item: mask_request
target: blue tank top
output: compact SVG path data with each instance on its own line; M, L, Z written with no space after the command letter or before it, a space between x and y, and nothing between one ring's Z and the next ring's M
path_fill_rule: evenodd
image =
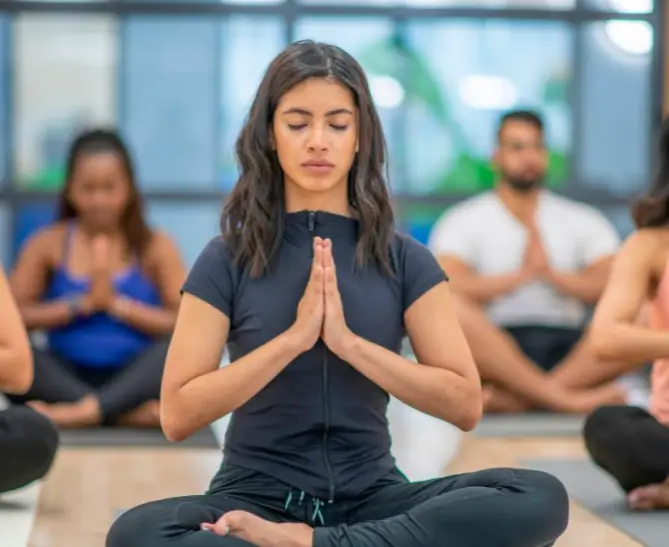
M88 317L78 318L65 326L51 330L47 335L50 350L56 355L76 366L103 368L113 368L123 366L134 356L151 344L153 340L150 336L105 313L97 313ZM117 294L148 305L160 305L161 301L159 291L153 282L144 275L136 258L128 268L113 279L113 285ZM84 294L89 290L90 282L89 278L72 276L67 267L74 228L73 223L69 228L66 236L62 264L53 271L50 284L45 295L46 300L55 300Z

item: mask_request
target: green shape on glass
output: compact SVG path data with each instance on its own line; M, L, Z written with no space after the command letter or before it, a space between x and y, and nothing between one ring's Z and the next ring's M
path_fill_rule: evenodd
M24 186L30 189L39 190L58 190L62 188L65 178L65 169L61 166L52 166L44 169L36 174L25 179Z

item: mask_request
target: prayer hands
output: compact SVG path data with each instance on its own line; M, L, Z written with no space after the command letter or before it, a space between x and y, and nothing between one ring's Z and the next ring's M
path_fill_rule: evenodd
M521 271L521 278L526 282L536 278L548 278L551 272L551 268L544 248L537 225L533 223L528 226L529 236L523 264Z
M322 256L324 272L324 291L325 311L322 334L323 341L333 353L341 357L343 352L345 351L353 337L352 333L346 324L341 297L338 287L335 264L332 252L332 244L330 240L322 240L323 251Z
M310 277L303 296L298 305L297 318L293 328L298 333L306 352L321 338L332 352L339 355L353 338L352 332L347 327L344 316L340 293L338 289L335 265L332 253L332 241L316 237L314 241L314 256Z
M111 266L109 261L110 251L110 240L105 236L101 235L94 238L91 245L91 283L89 292L86 296L85 299L90 311L106 311L111 307L115 299L115 293L111 276Z

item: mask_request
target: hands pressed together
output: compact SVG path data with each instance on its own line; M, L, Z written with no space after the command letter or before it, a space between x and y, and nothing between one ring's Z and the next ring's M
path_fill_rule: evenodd
M91 281L89 290L78 299L76 311L81 314L88 315L100 312L111 312L121 305L120 299L118 298L113 285L110 258L110 241L105 235L95 236L91 244L91 272L90 277Z
M336 271L332 251L332 240L315 237L313 248L313 261L310 276L303 296L298 306L297 316L293 329L298 336L305 350L309 349L321 338L332 352L340 356L344 353L354 339L354 335L347 326L345 319L340 293L338 288Z
M521 283L526 283L535 280L539 280L550 281L553 271L549 262L537 225L533 221L527 225L529 236L524 258L519 274Z

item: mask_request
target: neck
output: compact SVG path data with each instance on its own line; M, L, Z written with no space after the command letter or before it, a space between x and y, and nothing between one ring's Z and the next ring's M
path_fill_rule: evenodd
M306 210L311 211L321 211L344 216L351 216L351 212L345 185L343 185L344 193L337 188L332 192L328 192L318 193L301 191L293 188L289 191L285 191L285 204L287 213L297 212Z
M497 189L497 193L502 202L512 214L524 224L531 222L534 218L541 190L542 189L538 187L525 192L521 192L514 189L509 185L502 182Z

